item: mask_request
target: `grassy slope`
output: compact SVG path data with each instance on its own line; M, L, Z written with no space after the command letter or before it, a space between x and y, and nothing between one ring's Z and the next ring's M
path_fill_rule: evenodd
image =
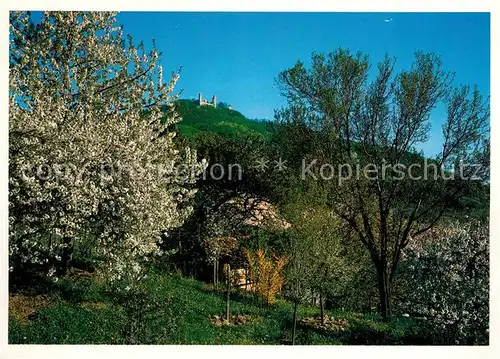
M134 334L127 331L132 316L116 297L107 294L104 288L89 279L72 280L64 279L51 292L50 298L44 298L45 304L26 319L22 312L30 309L11 303L9 311L9 343L64 344L119 344L130 343L130 337L143 344L282 344L284 339L289 342L291 335L292 303L281 300L269 307L257 305L247 293L232 293L231 314L248 314L257 319L252 322L235 326L214 326L210 319L225 312L224 294L211 291L207 285L197 281L174 276L152 275L146 281L144 302L138 305L143 314L132 314L138 320ZM350 328L342 332L328 332L298 325L297 344L415 344L424 342L415 335L416 328L408 318L399 318L388 324L379 322L366 315L347 313L326 313L331 316L348 319ZM299 317L318 315L318 308L299 306Z
M198 106L193 100L180 100L176 102L179 113L183 119L181 123L178 124L178 128L181 133L189 139L193 139L196 135L206 132L217 133L225 135L234 135L236 134L243 135L252 133L264 136L266 138L270 137L269 127L267 122L247 119L244 115L237 111L226 108L215 108L208 106Z

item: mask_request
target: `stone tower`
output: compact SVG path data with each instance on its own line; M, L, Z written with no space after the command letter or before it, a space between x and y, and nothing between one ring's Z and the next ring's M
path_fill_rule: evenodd
M204 100L201 91L198 96L198 105L201 106L214 106L212 107L216 108L216 97L217 96L213 95L212 100L213 101L209 102L205 99Z

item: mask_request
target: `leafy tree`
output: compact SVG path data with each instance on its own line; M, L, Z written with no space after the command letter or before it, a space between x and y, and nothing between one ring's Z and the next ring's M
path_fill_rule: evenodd
M309 243L305 241L294 231L291 236L290 247L288 253L288 263L286 269L284 295L287 299L293 301L292 330L292 345L295 345L297 320L297 313L299 305L307 295L311 287L311 281L314 277L313 271L311 267L311 261Z
M286 265L288 260L288 257L279 257L273 253L267 255L262 249L258 249L255 253L247 250L246 252L248 260L250 272L250 279L251 285L254 291L260 294L267 304L271 304L275 302L276 296L280 291L285 279L282 272Z
M268 149L262 136L247 134L227 137L217 133L200 134L196 139L195 144L199 157L208 160L209 166L196 183L198 190L196 198L194 211L181 228L168 232L169 240L164 247L171 249L178 247L182 248L173 259L187 268L184 272L187 275L195 275L199 278L212 279L205 274L210 272L207 265L214 266L213 257L207 256L205 241L223 237L238 237L243 234L248 235L248 229L245 223L255 208L262 201L272 201L274 189L280 181L278 177L263 172L255 167L256 161L267 156ZM218 267L218 260L214 264ZM219 271L216 269L215 277Z
M402 251L412 239L432 228L457 200L461 198L477 177L487 180L489 165L489 106L475 87L472 91L468 86L452 87L452 74L442 70L439 56L417 52L412 67L395 75L394 66L395 60L387 57L378 66L378 71L373 81L368 81L369 63L367 56L351 53L346 50L337 50L327 55L313 54L310 69L299 61L295 66L280 73L277 82L289 104L288 108L277 113L278 118L287 124L297 127L307 127L314 160L303 167L302 175L311 181L319 180L323 190L325 204L355 232L368 251L377 273L380 301L380 311L383 319L391 315L391 286L396 274ZM441 153L431 160L435 176L424 180L423 166L427 160L415 153L414 147L428 139L430 112L440 103L447 105L447 117L442 129L444 140ZM404 172L413 163L420 165L413 177ZM454 181L446 180L444 174L455 174Z
M141 264L152 254L158 253L157 242L161 240L161 230L180 226L191 211L191 201L195 192L193 185L195 175L201 171L202 165L196 161L196 154L188 149L180 153L173 143L175 134L170 127L181 119L172 110L166 116L162 110L178 97L172 93L180 74L173 73L169 82L163 82L158 50L145 51L143 44L135 47L131 38L126 41L113 12L45 12L37 27L32 24L29 12L10 12L9 142L9 187L10 261L13 270L27 264L37 264L65 271L71 258L72 247L80 241L90 239L100 265L112 280L132 282L143 275ZM179 167L189 169L186 175L178 173Z
M370 260L359 243L352 241L352 235L348 226L325 206L319 200L315 191L310 188L306 191L296 188L290 190L287 201L283 208L283 212L287 219L292 224L289 230L296 239L294 246L299 246L301 259L307 264L309 274L306 282L312 293L319 295L320 313L323 321L325 302L329 301L330 307L360 311L366 306L368 290L361 278L366 277L372 278L371 273ZM363 292L364 296L358 295L354 292ZM303 293L302 301L308 294ZM295 248L289 250L294 253Z
M224 102L219 102L217 105L218 108L221 109L230 109L228 108L232 106Z
M230 256L236 251L237 247L237 242L234 238L230 237L214 237L216 238L211 238L204 241L206 247L207 253L207 259L213 263L214 274L213 279L214 284L218 287L218 273L219 261L222 256ZM229 272L225 275L228 276Z

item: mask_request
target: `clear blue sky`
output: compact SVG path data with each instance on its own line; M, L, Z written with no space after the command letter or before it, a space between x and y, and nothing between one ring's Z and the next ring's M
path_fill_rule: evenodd
M207 13L123 12L118 15L119 22L124 25L124 32L132 35L136 41L143 40L147 46L154 37L160 51L164 52L163 61L165 73L183 67L178 89L184 89L183 98L195 98L200 91L208 100L215 93L219 101L227 102L248 117L272 119L273 111L285 103L273 81L280 71L292 66L299 59L307 63L312 52L328 52L340 47L361 51L369 55L372 62L378 62L387 53L398 58L397 68L408 68L412 61L414 50L439 53L446 69L457 73L456 84L477 84L482 93L487 96L490 92L490 16L486 13L230 13ZM436 108L431 117L432 124L431 139L421 147L427 155L439 152L441 139L441 123L446 115L443 108Z
M435 52L441 55L445 69L456 72L456 84L477 84L483 94L490 95L490 16L485 13L160 13L120 13L118 19L124 26L125 33L130 33L135 39L147 42L154 38L159 49L164 52L163 63L165 70L173 70L183 67L178 87L184 90L183 97L195 98L200 91L209 99L215 93L219 101L227 102L249 118L272 118L274 109L284 104L274 81L279 71L292 66L299 58L307 63L312 51L327 52L342 47L368 54L373 62L381 60L386 52L398 58L398 68L406 68L412 63L414 50ZM421 147L427 155L439 152L441 139L441 123L446 115L443 108L437 108L431 116L432 126L431 139ZM390 22L383 21L392 18Z

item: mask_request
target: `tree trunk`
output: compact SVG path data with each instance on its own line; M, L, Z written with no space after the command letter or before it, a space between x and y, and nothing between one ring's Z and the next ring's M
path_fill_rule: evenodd
M298 302L296 299L294 303L293 321L292 338L292 345L295 345L296 329L296 318Z
M379 312L383 320L385 321L389 320L391 316L390 295L390 286L389 277L384 263L378 263L377 268L378 285L380 301L380 305Z
M324 304L322 292L320 291L319 295L320 305L320 310L321 324L323 325L325 324L324 311Z
M71 263L73 251L73 248L71 244L71 238L69 237L63 237L63 242L65 246L62 251L61 262L61 269L60 273L62 277L63 276L66 275Z
M226 307L226 318L228 324L230 321L230 301L231 281L231 271L229 263L227 266L227 288Z
M180 264L181 268L180 269L183 276L185 275L184 269L185 269L183 253L182 248L182 243L180 240L178 243L178 251L181 263Z
M216 262L214 259L213 264L213 282L215 288L216 282Z
M245 291L249 290L248 289L249 276L248 269L245 268Z
M219 272L219 262L217 258L214 263L215 267L215 274L214 281L216 290L220 289L219 288L219 280L218 276Z

